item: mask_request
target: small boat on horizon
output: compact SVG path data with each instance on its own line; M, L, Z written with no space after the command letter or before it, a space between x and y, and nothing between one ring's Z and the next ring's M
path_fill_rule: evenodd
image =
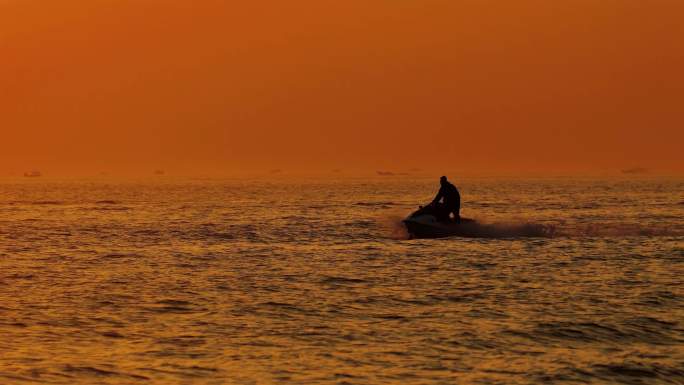
M22 175L24 175L24 177L30 177L32 178L37 177L41 177L42 175L43 174L39 171L35 171L35 170L30 172L26 172Z

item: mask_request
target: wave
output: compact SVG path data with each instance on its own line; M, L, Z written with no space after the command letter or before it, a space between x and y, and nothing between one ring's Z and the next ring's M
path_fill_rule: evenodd
M100 201L96 201L95 204L102 205L112 205L119 204L120 202L112 200L98 200Z
M395 206L395 203L391 202L358 202L354 205L359 206L376 207L387 208L385 207Z
M37 200L33 201L11 201L7 204L14 205L24 205L47 206L61 205L80 204L90 203L88 202L70 202L55 200ZM114 205L122 203L117 201L111 200L99 200L100 201L91 202L96 205Z
M8 202L8 204L13 205L27 205L42 206L46 206L65 205L66 203L67 202L52 200L39 200L35 201L14 201Z
M472 223L464 224L471 237L480 238L548 238L554 237L556 230L556 226L552 225L529 222L505 222L487 223L476 220Z
M387 238L397 240L406 240L411 239L409 235L406 228L403 223L404 216L399 213L392 213L392 214L380 216L376 218L376 222L383 234L385 234Z
M643 237L668 236L684 236L684 229L671 227L666 225L660 225L652 224L646 225L635 223L605 222L592 223L573 225L566 224L557 228L556 236L565 237Z
M527 237L538 238L566 238L589 237L605 238L618 237L646 237L669 236L684 236L684 229L672 228L665 225L644 225L635 223L601 222L572 225L566 222L562 224L532 222L521 220L508 220L510 221L498 222L489 224L484 222L478 221L471 225L475 237L488 238L523 238Z

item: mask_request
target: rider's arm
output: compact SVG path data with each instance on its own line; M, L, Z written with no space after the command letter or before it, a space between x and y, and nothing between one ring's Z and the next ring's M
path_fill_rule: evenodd
M437 203L443 198L444 194L443 188L441 187L438 192L436 196L432 202L431 203L431 204L435 204Z

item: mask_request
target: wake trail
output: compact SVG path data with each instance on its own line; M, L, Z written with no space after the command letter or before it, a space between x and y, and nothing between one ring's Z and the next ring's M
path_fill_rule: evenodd
M557 227L556 236L563 237L633 237L684 236L684 229L680 228L673 228L667 225L654 225L656 224L645 225L636 223L618 222L598 222L594 223L587 223L572 225L567 224Z
M497 239L518 238L579 238L584 237L605 238L628 237L655 237L684 236L684 228L673 228L666 225L645 225L636 223L614 222L581 223L576 225L567 224L571 221L559 221L560 223L539 222L527 220L509 219L490 222L477 218L474 222L462 224L471 238ZM378 218L378 224L389 239L403 240L409 239L409 235L402 221L404 217L398 214L392 214Z

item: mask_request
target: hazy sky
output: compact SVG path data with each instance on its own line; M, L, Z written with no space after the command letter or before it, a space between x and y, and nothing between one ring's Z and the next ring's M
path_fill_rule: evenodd
M65 173L162 169L181 172L231 172L280 168L288 170L403 170L414 168L471 172L551 172L616 170L637 166L668 172L684 172L684 0L268 0L157 0L0 0L0 172L22 172L33 168Z

